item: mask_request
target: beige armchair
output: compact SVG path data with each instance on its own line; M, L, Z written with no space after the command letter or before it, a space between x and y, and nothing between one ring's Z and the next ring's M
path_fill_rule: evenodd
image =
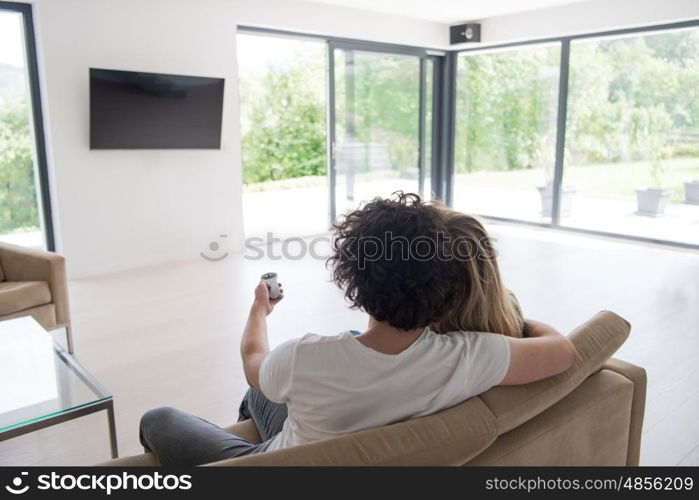
M630 324L613 312L603 311L573 331L570 336L579 353L575 365L562 374L523 386L500 386L436 414L289 448L225 460L211 465L226 466L448 466L483 465L524 466L545 465L618 466L639 464L641 434L645 405L646 375L644 370L631 364L610 358L626 339L630 331ZM117 466L158 466L157 458L150 453L116 459L100 465ZM261 441L256 428L251 419L231 426L227 430L253 442Z
M65 326L68 352L73 352L73 346L64 257L54 253L29 249L0 242L0 321L23 316L33 316L47 331Z

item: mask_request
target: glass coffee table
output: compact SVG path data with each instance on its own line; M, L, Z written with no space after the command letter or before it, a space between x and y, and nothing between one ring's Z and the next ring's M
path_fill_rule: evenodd
M113 399L107 390L78 363L30 316L0 322L0 442L12 438L102 410L107 411L111 452L112 458L118 457L114 414Z

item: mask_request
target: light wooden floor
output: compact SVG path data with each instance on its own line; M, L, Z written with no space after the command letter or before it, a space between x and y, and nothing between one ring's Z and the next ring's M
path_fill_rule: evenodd
M276 344L310 331L330 335L350 328L361 329L366 321L364 314L346 309L340 294L329 281L322 260L247 260L241 255L233 255L218 264L201 259L70 282L77 359L114 393L120 451L122 455L140 452L137 433L139 417L145 410L158 405L173 405L223 425L236 419L238 402L245 389L238 349L240 336L257 278L266 271L278 271L288 296L270 318L270 344ZM649 383L641 463L649 465L699 465L699 301L699 253L668 249L499 224L490 228L498 239L501 267L508 287L517 293L527 316L548 322L567 332L601 309L610 309L627 318L633 325L632 335L617 356L647 368ZM106 415L96 414L0 443L0 465L86 465L109 459Z

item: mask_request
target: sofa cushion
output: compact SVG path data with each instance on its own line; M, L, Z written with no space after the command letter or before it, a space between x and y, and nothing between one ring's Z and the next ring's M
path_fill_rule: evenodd
M479 397L493 412L498 422L498 433L502 434L524 423L545 410L569 394L593 373L597 372L625 341L630 331L630 324L624 319L611 311L602 311L570 333L569 337L577 349L578 356L575 364L566 371L556 376L521 386L497 386L480 395Z
M44 281L48 283L51 294L51 302L56 305L55 314L55 325L64 326L70 324L70 311L69 306L65 262L65 258L59 254L2 243L0 243L0 260L6 280L18 282L23 281Z
M0 316L0 321L3 321L15 318L30 316L34 318L45 330L50 331L57 328L56 317L55 304L50 303L15 312L10 314Z
M51 303L51 295L48 284L43 281L24 281L20 282L6 281L0 283L0 316L10 314L34 307Z
M238 422L225 428L226 431L236 435L252 443L261 443L261 438L257 428L252 419L248 419L241 422Z

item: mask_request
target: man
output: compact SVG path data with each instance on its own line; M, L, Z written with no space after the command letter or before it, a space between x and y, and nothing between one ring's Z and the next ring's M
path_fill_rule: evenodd
M147 451L153 451L164 465L196 465L238 456L284 448L434 413L457 404L496 385L524 384L563 372L574 363L577 354L571 342L546 324L526 321L527 338L513 338L490 333L456 332L442 335L432 332L428 327L455 306L453 289L459 274L438 207L421 201L417 195L400 193L393 199L376 199L348 215L336 227L331 259L333 281L342 289L351 306L365 311L370 317L368 328L357 336L351 331L328 337L311 334L286 342L270 352L267 340L266 318L284 296L270 301L267 283L258 284L240 347L244 370L250 389L241 405L240 418L253 418L264 442L254 445L210 423L172 408L157 408L146 413L141 422L141 440Z

